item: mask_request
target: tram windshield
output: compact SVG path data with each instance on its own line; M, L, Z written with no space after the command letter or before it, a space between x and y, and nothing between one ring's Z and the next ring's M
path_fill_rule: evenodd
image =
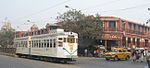
M69 37L68 39L67 37L67 42L70 43L75 43L75 38L73 37Z

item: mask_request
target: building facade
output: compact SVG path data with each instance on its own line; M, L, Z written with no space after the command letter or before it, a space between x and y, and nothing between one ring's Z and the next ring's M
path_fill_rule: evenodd
M112 47L124 47L128 48L128 47L130 48L134 46L137 47L142 47L142 48L144 47L149 48L150 46L150 27L137 23L130 21L115 17L109 16L104 16L100 17L100 19L103 23L103 32L102 36L100 40L101 40L101 44L108 48L108 49Z
M11 25L11 22L10 21L6 19L3 23L5 24L1 27L1 30L8 31L14 31L14 30Z
M58 24L51 24L47 23L45 27L46 28L38 29L38 26L35 24L32 25L30 29L30 31L16 31L15 33L15 37L20 37L31 36L36 35L45 34L49 33L50 30L59 28L60 27L56 25Z

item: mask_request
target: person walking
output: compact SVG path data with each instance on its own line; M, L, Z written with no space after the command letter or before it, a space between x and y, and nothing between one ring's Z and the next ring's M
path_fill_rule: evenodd
M86 48L84 51L84 56L88 56L88 50Z
M140 54L138 55L140 55L139 62L143 62L144 60L144 50L140 50Z
M132 53L131 57L132 55L132 58L131 58L134 63L136 60L136 52L137 54L136 50L133 50Z
M149 49L146 57L146 59L148 67L149 68L150 68L150 51Z

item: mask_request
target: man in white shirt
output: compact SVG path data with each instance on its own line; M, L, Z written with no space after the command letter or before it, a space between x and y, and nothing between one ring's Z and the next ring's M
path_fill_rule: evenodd
M150 51L149 49L146 57L146 59L148 66L148 68L150 68Z

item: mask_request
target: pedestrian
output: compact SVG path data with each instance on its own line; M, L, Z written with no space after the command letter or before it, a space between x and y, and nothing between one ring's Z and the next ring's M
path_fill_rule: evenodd
M144 56L146 57L148 53L148 49L145 49L144 52Z
M88 56L88 50L86 48L84 51L84 56Z
M92 57L96 57L97 55L96 50L94 50L94 56Z
M146 59L148 67L149 68L150 68L150 51L149 49L146 57Z
M134 63L136 60L136 50L134 49L133 48L131 56L133 57L131 58Z
M134 61L139 61L140 57L140 50L136 50L135 57L136 55L136 60Z
M142 62L144 61L144 50L140 50L140 56L139 61Z

